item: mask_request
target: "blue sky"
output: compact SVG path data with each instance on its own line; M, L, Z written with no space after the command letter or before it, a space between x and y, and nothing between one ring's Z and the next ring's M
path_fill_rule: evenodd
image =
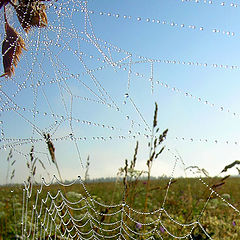
M239 121L240 117L239 72L239 7L232 7L228 1L225 6L221 6L219 1L215 1L211 4L202 1L198 3L178 0L161 1L153 0L133 0L129 1L89 0L87 5L88 17L81 10L86 5L81 1L60 1L46 4L50 7L47 10L49 26L45 29L33 29L28 36L23 32L15 16L9 12L9 21L24 38L28 48L23 54L13 79L1 79L1 107L5 110L1 113L2 125L1 160L3 166L0 171L0 183L6 183L7 163L6 159L13 142L13 158L17 161L9 170L17 169L13 182L22 182L28 175L26 164L32 144L28 139L34 139L35 156L44 162L50 175L56 173L56 169L49 159L49 154L42 135L49 132L56 149L56 157L64 179L73 179L85 173L80 161L85 165L87 156L90 155L90 169L89 173L91 178L111 176L116 176L118 169L123 165L126 158L130 160L133 156L136 139L140 142L137 169L146 169L148 152L146 135L150 135L148 127L152 124L155 101L159 105L159 126L162 131L168 128L169 132L166 142L166 150L154 164L152 172L154 176L167 175L171 174L175 161L174 155L180 154L186 166L198 166L207 170L212 176L220 173L224 166L240 158ZM174 176L184 175L184 165L178 164L174 172ZM37 179L47 175L38 162ZM20 106L20 110L6 109L12 107L13 102ZM22 143L26 138L28 143L17 146L15 137ZM1 28L1 39L5 35ZM238 174L234 169L231 174ZM6 105L7 95L10 99ZM124 97L127 92L129 97Z

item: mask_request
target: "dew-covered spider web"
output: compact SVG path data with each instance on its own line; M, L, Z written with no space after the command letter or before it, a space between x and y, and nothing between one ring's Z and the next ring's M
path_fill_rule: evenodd
M182 42L178 45L179 56L158 54L155 36L148 33L157 31L152 27L159 26L162 33L162 53L175 42L174 34L194 34L208 38L216 35L221 45L226 41L235 41L239 34L227 26L212 26L206 21L201 25L185 22L168 20L166 15L158 18L136 14L126 7L120 10L98 9L101 3L94 7L93 1L68 0L46 1L26 1L25 11L20 18L15 12L16 6L24 1L8 1L1 11L0 22L2 44L9 40L5 29L6 19L24 41L25 45L15 67L15 73L0 79L0 102L1 120L0 125L1 137L0 148L2 159L7 159L6 183L25 181L22 200L21 217L17 228L22 232L18 239L215 239L212 231L217 221L224 225L230 239L239 239L239 200L231 198L231 194L218 192L229 177L222 175L240 162L236 160L240 153L239 148L240 143L236 135L238 127L232 129L228 126L236 123L240 117L235 100L226 97L214 98L214 93L220 95L237 93L237 83L233 81L231 89L224 79L220 84L210 80L206 76L226 77L229 73L235 81L240 67L236 62L224 63L216 58L202 58L188 59L181 50ZM102 192L97 194L87 181L88 169L92 175L99 177L110 174L115 175L126 159L133 159L135 143L139 141L137 168L143 168L153 163L152 173L162 177L160 186L148 186L145 178L139 191L135 196L128 186L134 186L134 182L126 183L128 164L125 165L125 180L123 175L118 179L113 193L107 187L107 183L102 191L113 195L110 202ZM28 32L22 27L28 16L31 3L41 2L46 7L47 25L43 27L33 26ZM238 4L219 4L212 1L176 1L180 8L200 4L211 7L229 7L233 11L238 8ZM169 134L158 141L165 147L160 150L159 154L147 151L155 144L153 135L162 132L169 127ZM234 152L228 161L220 165L217 160L210 161L214 154L225 158L229 152ZM208 172L202 166L214 168L220 179L211 182ZM182 184L182 190L174 186L179 177L190 177L187 185ZM138 205L135 200L142 195L147 186L147 202ZM8 49L2 52L1 71L6 73L6 69L2 67L11 45ZM190 189L196 183L191 181L191 177L202 186L191 195ZM212 125L229 129L228 134L213 130ZM184 209L177 211L172 208L179 201L184 202ZM179 150L185 143L187 161L182 158ZM225 211L231 214L231 222L224 222L226 216L220 214ZM183 81L189 77L188 72L193 72L194 79L189 84ZM128 34L120 37L117 32L122 27ZM158 106L158 120L155 119L154 107ZM137 46L143 37L144 49ZM130 33L132 28L139 32L139 36ZM143 53L130 50L134 46ZM136 173L146 175L146 170L141 171ZM77 179L67 184L65 180ZM183 211L187 219L180 216ZM195 205L194 211L189 205ZM181 104L185 105L186 109L181 108ZM208 214L211 209L215 214ZM147 31L142 35L142 29ZM228 148L226 152L219 151Z
M23 193L24 205L22 219L22 235L23 239L33 238L44 239L103 239L184 239L198 239L194 237L194 232L198 232L200 236L206 236L200 239L212 239L210 235L201 223L201 219L204 215L204 212L212 196L216 195L226 206L231 208L239 214L238 210L230 204L212 189L209 189L209 195L202 208L200 213L195 220L188 223L181 223L164 208L167 201L167 196L172 181L172 177L169 181L162 206L150 212L143 212L133 208L123 201L118 204L105 204L100 198L93 196L89 193L80 177L77 180L67 185L62 183L55 179L50 183L43 181L34 198L34 204L30 206L29 202L31 198L31 190L26 186ZM82 194L67 190L73 185L77 185L78 190L82 190ZM58 185L55 191L45 191L54 183ZM172 233L173 230L178 231L178 235ZM202 183L206 184L200 177L199 179ZM144 231L140 231L143 227Z

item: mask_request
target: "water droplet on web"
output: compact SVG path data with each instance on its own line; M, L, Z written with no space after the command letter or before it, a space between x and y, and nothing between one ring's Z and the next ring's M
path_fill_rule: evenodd
M137 20L140 21L141 21L141 17L138 17Z
M130 97L129 96L128 92L127 94L126 92L124 96L126 97L124 98L126 98Z

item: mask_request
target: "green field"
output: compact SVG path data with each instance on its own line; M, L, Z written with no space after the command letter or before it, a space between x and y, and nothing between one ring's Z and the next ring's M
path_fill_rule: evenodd
M60 238L61 233L73 226L73 221L66 226L62 225L59 217L50 206L54 202L49 198L43 205L43 211L37 222L35 217L31 223L32 213L40 213L40 200L46 198L48 191L54 197L60 189L63 195L59 195L53 200L56 205L61 206L64 196L68 200L64 206L57 212L63 215L62 219L65 223L71 218L67 211L77 220L81 223L81 232L87 233L92 228L98 234L110 236L114 233L118 233L119 229L110 232L104 231L115 228L119 220L125 223L123 236L127 239L131 237L138 239L146 239L150 236L148 232L155 228L158 229L162 239L175 239L169 233L175 236L183 236L189 233L191 227L179 225L193 222L198 220L212 239L240 239L240 218L238 210L240 207L240 178L229 177L225 181L218 178L206 178L202 180L215 191L220 195L218 197L214 191L210 196L211 190L198 179L192 178L187 178L173 179L169 189L168 186L169 179L155 180L150 180L148 184L145 180L130 181L124 186L123 181L116 182L86 183L86 188L90 195L86 192L81 184L75 184L71 186L64 187L57 184L49 187L44 187L38 198L39 202L35 202L36 198L36 191L40 186L34 186L32 196L29 200L27 209L24 213L26 217L26 231L37 239L71 239L70 237ZM22 235L22 210L23 198L26 205L26 200L23 196L22 186L0 187L0 239L17 239L17 237ZM186 237L186 239L209 239L196 224L191 236ZM91 225L87 224L87 217L82 219L86 211L96 218L95 224ZM53 216L55 216L54 221L44 218L44 209L49 208ZM126 202L124 215L114 213L122 209L122 205L113 207L111 205L122 203L124 201ZM41 220L47 229L45 233L41 232ZM134 210L151 213L146 215L133 211ZM58 223L61 227L56 231L52 230ZM87 238L92 237L92 232L83 236ZM36 211L32 211L32 205L36 203ZM155 212L162 207L167 211ZM160 218L164 228L156 220ZM156 239L161 239L157 234L153 234ZM110 223L116 223L115 225L106 225ZM136 222L142 223L138 227ZM134 229L133 233L128 229ZM109 206L102 206L101 203ZM72 233L77 232L76 228ZM163 206L164 198L165 202Z

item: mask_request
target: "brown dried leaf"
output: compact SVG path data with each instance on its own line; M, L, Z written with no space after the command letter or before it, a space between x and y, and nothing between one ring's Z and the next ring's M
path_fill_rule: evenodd
M5 5L9 3L11 1L9 0L0 0L0 9Z
M46 6L42 3L41 2L43 1L33 0L19 0L19 3L15 8L17 15L19 21L24 30L28 33L31 28L34 27L40 27L38 28L46 27L48 23L47 19L47 15L45 11L46 10Z
M5 24L5 28L6 36L3 42L2 47L3 62L4 70L4 74L0 76L1 77L6 76L10 77L14 75L15 69L13 68L17 67L17 65L20 59L20 55L22 54L22 49L26 50L25 46L25 42L15 29L10 26L6 20Z

